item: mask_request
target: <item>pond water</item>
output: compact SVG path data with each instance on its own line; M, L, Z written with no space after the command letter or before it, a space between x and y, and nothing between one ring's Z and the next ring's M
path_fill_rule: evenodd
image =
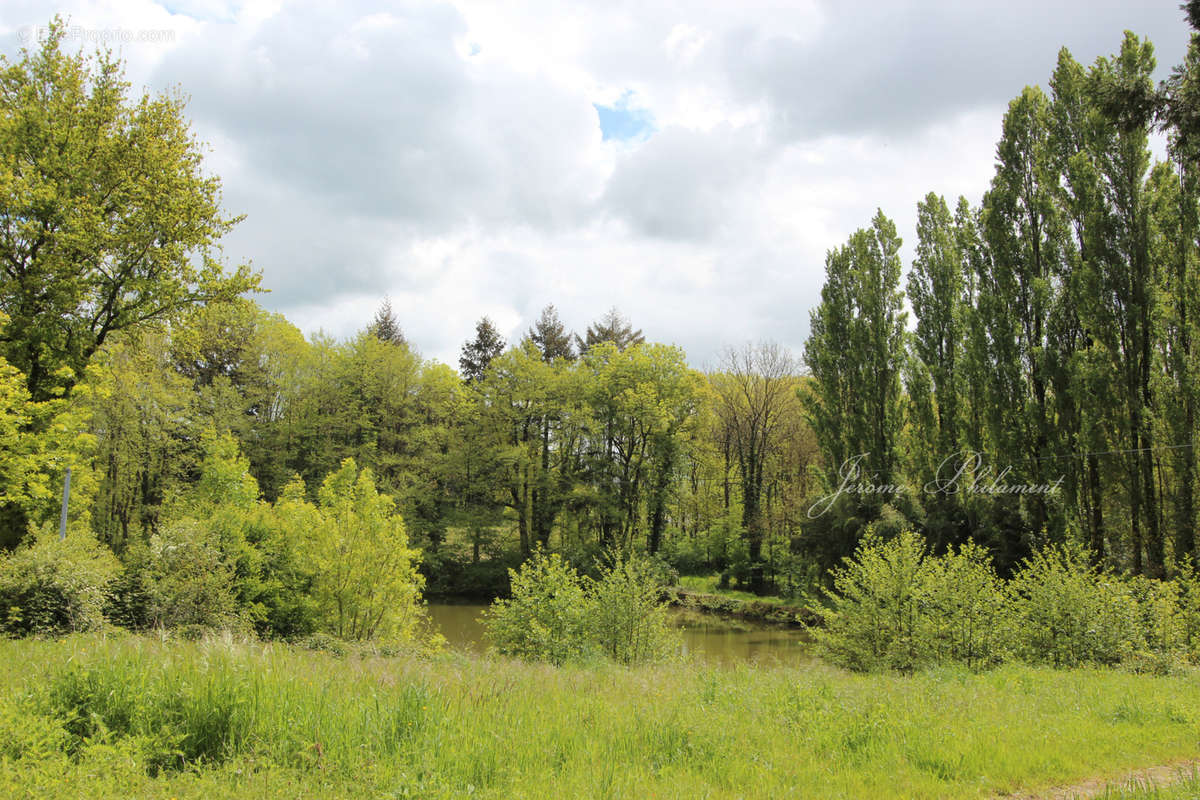
M671 622L682 632L682 652L709 663L731 665L743 662L798 664L812 659L801 629L726 620L672 609ZM428 605L431 618L451 646L482 653L487 647L479 617L488 606L479 604L438 602Z

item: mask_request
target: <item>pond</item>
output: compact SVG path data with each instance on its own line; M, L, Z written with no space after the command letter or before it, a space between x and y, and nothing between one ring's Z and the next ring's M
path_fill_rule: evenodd
M795 665L812 659L801 629L726 620L689 611L671 609L671 621L682 633L682 653L712 664L732 665L743 662L772 663ZM479 617L488 606L466 603L431 602L428 607L432 620L451 646L480 653L487 647Z

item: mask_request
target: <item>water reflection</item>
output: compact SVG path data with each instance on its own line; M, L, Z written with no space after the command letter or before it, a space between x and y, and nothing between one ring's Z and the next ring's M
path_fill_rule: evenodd
M682 632L683 652L710 663L730 665L746 662L760 663L797 664L810 659L803 631L791 628L759 625L728 621L692 612L677 611L672 613L672 621ZM487 606L476 604L430 603L429 610L433 621L451 646L479 653L486 650L483 627L477 620Z

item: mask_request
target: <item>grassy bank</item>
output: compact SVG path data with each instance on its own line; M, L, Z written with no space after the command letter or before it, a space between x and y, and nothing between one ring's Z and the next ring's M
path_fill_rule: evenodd
M668 590L668 599L673 605L712 615L797 626L808 626L819 623L819 618L807 608L791 600L776 596L760 596L747 592L720 587L719 575L705 576L680 576L676 585Z
M851 675L828 667L719 669L677 664L628 670L615 667L551 667L450 655L429 660L328 655L278 646L174 642L93 635L58 641L2 641L0 649L0 797L357 797L854 798L979 797L1064 783L1196 755L1200 726L1200 683L1194 674L1158 678L1104 670L1059 671L1011 666L981 675L946 670L909 677Z

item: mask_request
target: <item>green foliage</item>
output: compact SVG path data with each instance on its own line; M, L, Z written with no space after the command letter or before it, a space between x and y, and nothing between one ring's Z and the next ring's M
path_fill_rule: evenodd
M662 661L680 650L678 639L668 622L666 606L662 597L663 578L660 564L636 554L625 556L611 551L599 579L590 581L588 587L588 623L592 640L608 658L626 665Z
M927 559L922 576L922 599L925 607L922 624L922 635L927 638L933 663L960 663L974 670L996 664L1007 656L1008 630L1003 585L995 573L990 555L979 545L969 542L940 557Z
M62 721L67 734L66 752L77 753L87 742L132 739L149 774L155 775L164 769L178 769L189 765L224 761L248 747L254 716L253 685L234 671L218 668L201 670L197 682L185 682L177 671L158 669L147 675L134 675L127 661L87 666L70 665L56 672L40 701L44 710Z
M586 658L590 648L588 624L589 604L582 577L557 554L537 552L517 570L510 570L510 597L497 599L485 613L483 619L490 641L498 652L530 660L539 660L558 665Z
M825 625L814 633L819 651L833 662L851 669L866 671L882 669L913 670L932 661L931 642L926 639L924 593L926 554L924 541L915 533L904 532L885 542L869 532L852 559L844 566L833 571L833 590L829 593L830 607L821 611Z
M1091 566L1086 552L1071 546L1051 547L1039 551L1026 560L1010 582L1008 588L1014 646L1020 658L1035 663L1047 663L1057 666L1073 666L1085 663L1118 664L1140 648L1143 633L1138 624L1138 603L1128 585L1118 577L1102 573Z
M496 600L482 617L490 640L498 653L547 662L557 665L588 659L598 654L626 665L662 661L678 650L678 642L666 618L666 605L662 590L665 580L662 562L634 554L622 555L617 551L606 552L597 578L582 576L559 555L538 551L517 570L510 570L511 597Z
M114 586L115 596L111 613L114 619L135 629L178 627L196 625L219 629L244 627L248 621L246 611L238 602L236 567L207 522L194 519L181 519L165 526L146 543L134 545L126 552L125 573Z
M57 518L65 470L72 467L73 490L72 518L87 521L87 514L75 513L77 509L87 509L95 482L88 466L96 441L88 431L88 409L76 398L72 400L55 399L34 401L27 387L27 377L0 355L0 548L13 548L26 534L28 524L40 524ZM10 319L0 310L0 329Z
M13 552L0 555L0 632L10 635L46 634L55 635L101 627L107 588L120 567L115 558L87 532L74 530L63 540L48 525L34 538Z
M254 629L261 636L284 637L310 634L317 625L316 601L312 597L313 572L302 550L310 531L308 521L290 513L286 501L272 506L258 500L258 488L235 441L229 435L217 436L209 432L203 438L204 457L195 489L170 504L169 520L145 542L134 542L124 553L125 570L116 582L109 612L114 621L135 629L183 626ZM303 496L302 485L291 492Z
M303 551L315 575L314 593L324 629L344 639L369 639L378 636L405 641L414 640L426 618L421 602L423 579L417 570L419 552L409 547L405 526L390 496L378 494L370 468L359 469L352 459L346 459L339 470L328 476L319 491L319 504L314 507L301 500L296 491L286 493L279 512L293 525L308 527Z
M217 258L217 241L238 220L221 215L220 182L204 168L201 149L184 117L181 95L131 98L119 63L107 52L91 57L62 48L67 23L55 18L39 48L23 51L19 60L0 60L0 217L3 221L0 251L8 267L0 275L0 302L12 318L0 326L3 356L24 373L31 398L37 402L67 394L110 334L161 319L200 301L230 299L258 285L245 266L226 276Z
M860 671L913 669L950 663L981 669L1012 659L1058 667L1089 665L1122 666L1139 671L1169 672L1197 658L1198 617L1195 573L1186 570L1174 581L1119 577L1093 567L1087 552L1077 547L1049 546L1031 555L1008 582L999 580L985 551L971 542L942 556L930 556L919 536L906 532L886 541L873 533L834 575L828 608L818 610L826 626L814 632L819 652L836 664Z

